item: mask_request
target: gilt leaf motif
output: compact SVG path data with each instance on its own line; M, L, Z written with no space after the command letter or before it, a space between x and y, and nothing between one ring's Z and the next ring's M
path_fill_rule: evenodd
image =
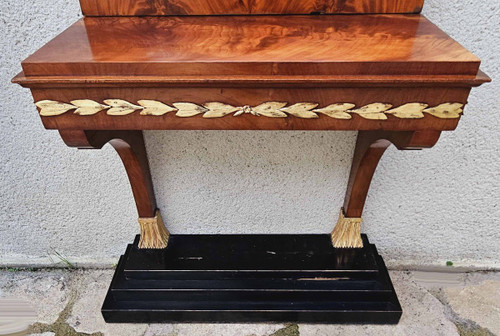
M173 103L174 107L178 110L176 114L176 116L181 117L190 117L207 112L209 110L208 109L202 106L193 103L189 103L182 102L178 103Z
M352 117L347 111L352 108L355 107L355 104L347 103L339 103L337 104L333 104L329 105L326 107L318 109L314 109L313 112L324 114L332 118L339 119L351 119Z
M422 111L428 113L436 117L445 119L452 118L458 118L463 111L463 104L459 103L446 103L435 106L437 107L428 108Z
M278 118L287 117L287 114L279 110L288 104L285 102L266 102L251 108L251 110L255 112L254 114L258 116L261 115L267 117L271 117Z
M94 101L87 99L83 99L85 100L74 100L70 102L78 108L74 111L75 114L82 115L92 115L97 113L103 110L111 108L109 107L111 106L104 105Z
M204 113L203 118L217 118L222 117L234 112L236 112L241 109L227 104L216 102L210 102L205 104L204 103L204 107L209 110L208 111Z
M385 111L385 114L391 114L399 118L414 119L424 118L424 114L422 113L424 110L428 105L427 104L419 103L408 103L403 105L396 108Z
M355 113L366 119L377 120L386 120L387 116L383 113L392 107L393 106L389 104L379 103L373 103L354 110L349 111L352 113Z
M297 103L287 107L281 108L281 111L285 112L299 118L304 118L309 119L318 118L319 116L315 113L311 111L313 109L319 105L315 103Z
M160 116L170 112L177 111L177 109L165 104L164 103L152 100L139 100L138 103L140 105L144 108L143 109L140 113L141 115L145 115Z
M75 106L70 104L57 102L58 101L48 100L43 100L35 103L35 104L39 109L40 107L40 112L39 112L41 116L55 116L63 114L68 111L76 108Z
M136 105L124 100L118 99L107 99L109 100L104 100L104 103L112 107L107 111L108 116L109 115L113 115L117 116L122 115L127 115L132 113L138 110L142 110L144 108L141 106Z

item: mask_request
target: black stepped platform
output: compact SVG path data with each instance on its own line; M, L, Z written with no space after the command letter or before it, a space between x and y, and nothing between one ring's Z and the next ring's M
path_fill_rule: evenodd
M329 235L172 235L167 248L163 250L142 250L137 248L139 236L121 257L102 309L106 322L273 322L352 323L398 323L402 311L382 258L378 254L374 245L363 235L364 249L336 249L332 247Z

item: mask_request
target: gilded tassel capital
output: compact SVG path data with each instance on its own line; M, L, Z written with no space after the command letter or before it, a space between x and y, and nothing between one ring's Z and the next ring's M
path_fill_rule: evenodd
M345 217L343 207L340 211L338 221L334 229L331 234L332 245L336 248L363 248L363 243L361 237L361 229L362 217Z
M138 220L140 227L140 234L139 249L161 249L167 247L170 234L166 228L162 219L160 211L156 209L155 217L140 217Z

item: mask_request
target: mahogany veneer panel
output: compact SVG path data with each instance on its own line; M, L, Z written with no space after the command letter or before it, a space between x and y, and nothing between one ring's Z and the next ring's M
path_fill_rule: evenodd
M81 5L84 15L93 16L111 16L172 15L210 15L233 14L299 14L322 13L420 13L424 0L342 0L338 1L326 0L80 0Z
M23 62L23 68L26 76L86 76L195 75L200 78L216 75L348 75L476 75L481 61L421 15L342 15L337 16L265 16L171 17L93 17L80 20Z

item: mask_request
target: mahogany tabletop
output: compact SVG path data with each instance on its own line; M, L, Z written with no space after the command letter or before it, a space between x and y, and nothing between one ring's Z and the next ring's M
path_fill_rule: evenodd
M346 15L272 16L204 16L164 17L87 17L78 21L61 34L25 60L22 64L25 76L143 76L196 76L203 78L220 75L393 75L455 75L476 77L481 61L422 15L400 15Z

